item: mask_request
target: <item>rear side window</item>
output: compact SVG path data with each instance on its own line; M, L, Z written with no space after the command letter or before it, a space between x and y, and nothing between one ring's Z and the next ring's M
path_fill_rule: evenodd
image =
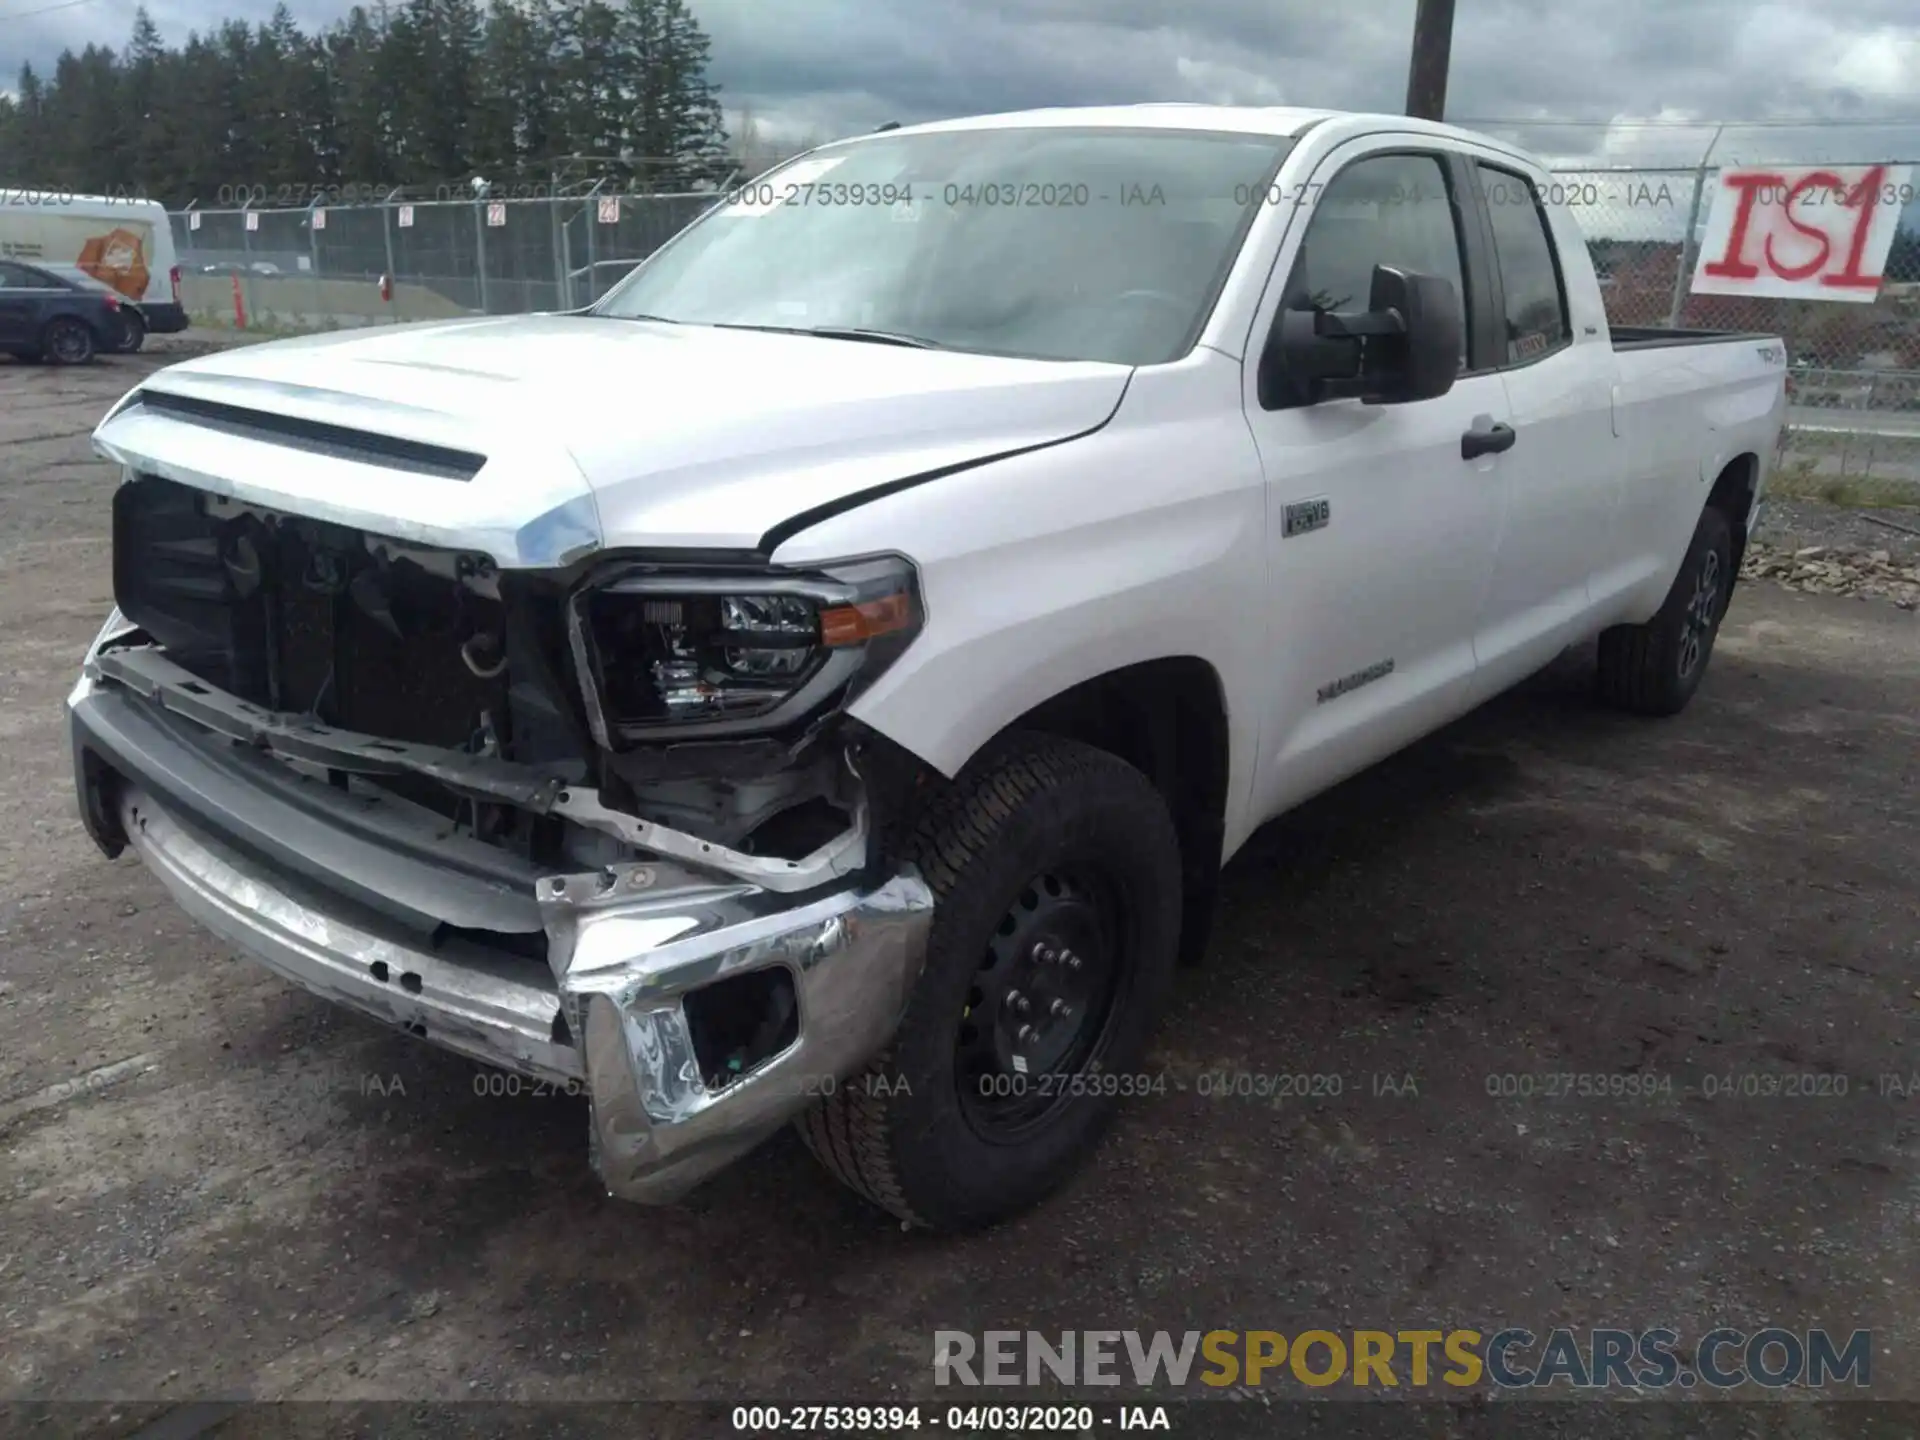
M1492 227L1495 253L1505 297L1505 345L1507 365L1528 364L1570 343L1570 330L1564 286L1547 219L1532 183L1518 174L1482 165L1479 175Z
M9 277L5 282L8 288L20 288L46 290L52 290L64 288L58 282L46 274L31 267L15 264L3 267Z

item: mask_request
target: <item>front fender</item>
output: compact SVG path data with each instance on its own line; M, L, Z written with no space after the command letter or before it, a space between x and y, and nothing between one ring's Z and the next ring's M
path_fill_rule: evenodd
M831 519L787 541L774 556L777 563L808 564L883 549L909 555L920 569L926 619L920 637L850 708L851 715L951 777L993 737L1050 698L1093 678L1147 661L1192 655L1209 663L1222 680L1229 716L1228 830L1235 831L1257 751L1257 677L1269 645L1264 564L1264 484L1239 404L1239 365L1211 351L1136 378L1114 421L1094 435L900 491Z
M1245 659L1220 620L1208 625L1199 617L1235 614L1250 622L1259 613L1226 577L1258 566L1258 553L1238 553L1248 517L1220 503L1078 529L1069 548L1035 539L922 567L928 625L916 642L849 710L852 716L907 748L942 773L953 776L993 737L1048 700L1088 680L1147 661L1197 655L1221 674L1231 702L1237 689L1224 678L1245 669Z

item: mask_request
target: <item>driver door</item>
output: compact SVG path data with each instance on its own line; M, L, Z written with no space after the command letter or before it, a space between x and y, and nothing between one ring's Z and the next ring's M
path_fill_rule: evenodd
M1465 322L1459 377L1448 395L1402 404L1368 404L1358 398L1302 403L1268 359L1264 378L1249 360L1246 407L1266 482L1271 686L1265 699L1256 803L1260 814L1272 815L1444 723L1466 707L1475 665L1473 639L1497 549L1502 513L1499 453L1463 454L1463 435L1493 433L1508 417L1508 399L1497 370L1481 363L1487 323L1477 311L1481 244L1462 167L1427 137L1373 137L1333 151L1314 174L1290 229L1253 334L1264 343L1280 309L1365 310L1376 264L1446 277L1461 298Z

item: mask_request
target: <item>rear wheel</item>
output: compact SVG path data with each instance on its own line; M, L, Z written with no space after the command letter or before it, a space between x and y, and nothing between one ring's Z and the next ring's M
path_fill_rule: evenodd
M1668 716L1683 710L1702 681L1735 581L1730 523L1724 513L1710 505L1703 511L1690 548L1659 612L1645 624L1615 627L1600 635L1598 689L1602 700L1618 708L1645 715Z
M49 362L60 365L76 365L89 363L95 358L96 348L94 335L87 325L70 317L59 317L50 322L42 332L40 349L42 354Z
M1070 1176L1136 1083L1140 1060L1174 973L1181 902L1180 849L1167 805L1143 774L1107 753L1070 740L1030 735L1013 739L971 767L919 820L907 849L937 897L926 959L893 1045L865 1074L843 1084L798 1122L809 1148L835 1176L905 1222L940 1230L972 1229L1010 1217L1045 1198Z
M122 321L121 333L114 353L127 354L140 352L147 334L147 327L142 317L133 311L123 307L121 311Z

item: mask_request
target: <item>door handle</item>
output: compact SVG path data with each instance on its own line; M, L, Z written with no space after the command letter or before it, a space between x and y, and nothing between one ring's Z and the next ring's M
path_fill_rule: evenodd
M1486 426L1477 425L1463 433L1461 440L1461 454L1463 460L1471 460L1486 454L1502 453L1512 448L1517 439L1517 434L1511 426L1504 423L1496 423Z

